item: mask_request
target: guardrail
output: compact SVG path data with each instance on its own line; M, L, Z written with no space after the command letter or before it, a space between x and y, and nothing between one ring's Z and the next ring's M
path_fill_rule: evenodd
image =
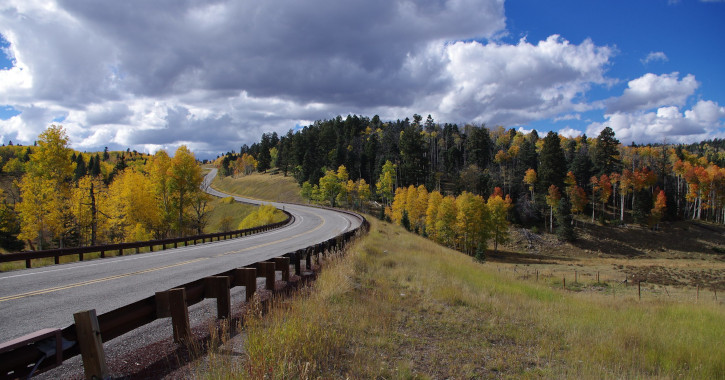
M34 333L0 345L0 379L13 379L24 377L56 367L64 361L81 353L87 378L104 378L108 376L103 349L103 343L143 326L160 318L171 317L174 341L183 342L190 338L188 307L208 298L215 298L217 302L217 318L230 318L230 289L239 286L245 286L247 302L255 295L257 278L265 277L265 289L275 291L276 272L281 270L283 281L289 281L290 266L294 266L294 273L300 277L314 275L311 271L313 257L320 264L321 257L335 249L342 249L355 235L369 231L369 222L359 214L347 212L363 220L360 226L328 240L296 251L287 253L270 261L258 262L243 268L235 268L218 274L181 285L97 316L95 310L83 311L74 314L75 323L57 332ZM301 270L304 258L306 271ZM43 359L53 357L54 361ZM57 353L60 346L62 354Z
M184 237L135 242L93 246L55 249L12 253L0 255L0 263L19 261L25 261L27 268L32 268L31 260L54 257L54 264L60 264L60 256L78 255L79 261L84 261L84 254L100 252L100 257L104 258L107 252L117 252L119 256L123 255L123 251L127 249L135 249L135 253L139 253L140 248L149 247L149 251L153 251L155 246L161 246L161 249L167 249L167 245L177 249L180 243L187 247L191 241L195 245L199 241L204 242L211 241L245 236L278 228L293 222L294 218L290 213L282 210L286 214L287 218L283 221L267 225L234 231L205 234Z

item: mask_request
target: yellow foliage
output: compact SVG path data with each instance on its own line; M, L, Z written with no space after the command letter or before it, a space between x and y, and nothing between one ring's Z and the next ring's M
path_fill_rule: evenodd
M250 214L239 223L238 229L244 229L256 227L274 223L278 219L281 212L273 206L269 204L260 205L259 208Z

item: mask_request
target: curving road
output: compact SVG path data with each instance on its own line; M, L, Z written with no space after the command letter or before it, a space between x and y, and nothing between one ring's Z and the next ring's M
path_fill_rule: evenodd
M270 203L291 213L295 218L293 223L279 229L251 236L228 240L143 254L110 258L0 273L0 343L45 328L63 328L73 323L73 313L84 310L94 309L101 314L152 295L156 292L235 268L261 261L314 244L322 242L360 225L361 219L345 213L299 205L260 201L235 197L239 201L253 204ZM210 188L211 195L230 196ZM208 182L216 174L214 170L205 177Z

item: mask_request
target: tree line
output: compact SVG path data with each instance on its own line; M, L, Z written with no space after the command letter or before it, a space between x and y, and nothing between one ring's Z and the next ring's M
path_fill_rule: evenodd
M317 122L281 136L274 133L264 133L260 142L242 146L239 153L231 152L217 158L220 175L238 175L275 168L285 175L292 175L301 185L306 197L333 205L344 204L357 207L370 200L381 203L381 210L392 205L398 189L423 186L425 190L456 198L465 193L488 198L497 191L510 197L509 220L520 225L558 233L564 239L575 239L572 224L586 216L601 223L639 223L656 229L661 220L702 219L725 223L725 168L725 144L718 140L686 145L660 144L639 145L619 143L612 128L604 128L597 137L580 136L568 138L551 131L541 138L536 130L527 133L501 127L489 128L484 125L436 123L430 115L425 120L418 114L411 119L383 122L377 115L372 118L352 115Z
M16 178L12 181L4 181L9 194L0 194L3 201L0 213L1 244L6 249L11 250L83 246L156 239L202 233L207 221L209 196L201 189L203 176L194 154L185 146L179 147L172 158L161 149L152 156L128 150L124 152L83 153L72 150L68 136L62 126L53 125L40 134L33 148L10 146L2 148L3 178Z

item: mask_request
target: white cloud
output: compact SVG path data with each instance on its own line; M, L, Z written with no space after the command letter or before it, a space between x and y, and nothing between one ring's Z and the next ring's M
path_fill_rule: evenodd
M607 113L629 112L639 110L646 110L671 105L680 106L684 104L688 97L692 95L699 86L699 84L693 75L689 74L679 80L679 73L673 71L673 73L659 75L648 73L639 78L629 81L628 86L621 97L610 99L607 103Z
M664 52L650 52L647 56L647 57L641 60L642 64L646 65L647 64L651 62L658 61L667 62L668 58Z
M169 4L154 2L125 2L9 0L0 5L0 35L10 43L7 51L16 65L9 70L0 70L0 105L11 105L22 114L3 123L3 138L30 142L58 115L68 115L63 122L78 148L93 149L96 144L159 147L186 141L204 151L222 152L258 139L261 132L271 130L284 131L300 122L334 116L352 109L369 115L371 111L412 106L416 100L447 85L445 56L428 54L431 45L443 52L446 41L490 37L504 29L503 0L354 1L316 0L305 2L282 0L260 2L219 0Z
M450 85L437 107L441 114L449 119L508 125L516 125L573 111L585 110L590 106L576 99L593 85L607 83L604 73L613 51L609 48L596 46L589 39L576 46L556 35L534 45L522 39L517 45L494 43L460 42L447 46L445 50L448 60L446 71L451 79Z
M615 113L606 115L606 121L602 123L591 123L587 129L587 135L597 136L601 130L607 126L611 127L619 140L625 144L632 141L641 143L672 142L693 142L711 138L715 135L723 133L725 114L725 107L719 105L715 102L700 100L692 108L683 112L676 106L659 107L655 112Z
M569 127L565 127L565 128L558 130L558 134L565 137L570 138L576 137L582 135L582 131Z

